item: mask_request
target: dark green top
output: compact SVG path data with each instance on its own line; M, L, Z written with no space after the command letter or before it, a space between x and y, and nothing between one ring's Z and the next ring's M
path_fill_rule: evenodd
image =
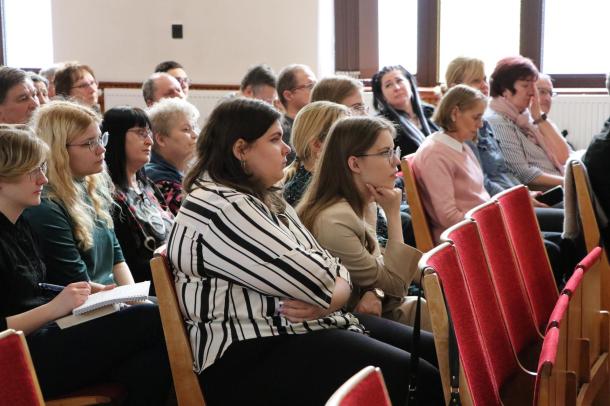
M79 248L72 227L72 222L67 212L63 206L45 196L40 205L25 209L23 216L28 220L33 232L37 235L43 260L47 270L47 282L62 285L80 281L91 281L103 284L109 284L114 283L112 271L114 265L124 261L122 251L113 229L109 229L103 222L97 221L93 233L93 247L85 252Z

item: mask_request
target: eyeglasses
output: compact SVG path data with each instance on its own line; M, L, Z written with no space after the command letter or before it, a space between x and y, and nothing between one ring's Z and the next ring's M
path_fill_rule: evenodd
M147 137L148 138L152 139L153 135L151 130L148 128L137 128L139 129L132 128L134 129L130 129L126 132L131 132L136 134L144 141Z
M192 82L191 82L190 78L186 77L175 77L175 78L180 84L181 85L185 84L188 86L190 86Z
M310 82L305 84L297 86L291 89L292 92L302 89L312 90L313 88L316 84L316 82Z
M108 132L105 132L98 137L94 139L88 140L87 142L80 144L66 144L67 147L73 147L77 146L82 147L88 147L91 152L95 152L96 148L99 146L105 147L107 145L109 136Z
M71 87L71 89L86 89L84 88L92 87L97 88L98 84L96 81L88 81L81 84Z
M369 154L359 154L354 156L359 157L363 157L374 156L385 157L388 161L390 165L394 165L394 159L396 159L400 161L401 155L401 150L399 146L397 146L394 150L390 149L389 150L377 153Z
M28 176L30 181L35 182L40 174L45 175L47 174L48 166L47 162L45 161L38 167L34 169L27 173Z
M355 115L367 115L369 111L369 107L365 104L361 103L359 103L351 106L349 106L350 111Z
M558 94L554 91L549 89L543 88L538 88L538 91L541 96L549 96L554 97Z

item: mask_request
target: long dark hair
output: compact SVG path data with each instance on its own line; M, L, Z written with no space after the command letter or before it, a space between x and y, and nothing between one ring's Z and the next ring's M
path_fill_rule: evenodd
M400 65L386 66L373 75L371 84L373 93L373 105L376 111L388 116L394 123L400 123L399 113L391 106L386 101L382 91L382 80L384 75L392 71L397 70L401 72L408 81L411 89L411 104L414 112L422 126L422 131L426 137L432 133L427 119L424 114L420 97L418 91L416 81L413 75Z
M199 186L199 179L206 171L213 181L245 193L253 195L268 204L270 192L276 192L275 188L267 189L253 180L252 175L245 172L240 161L233 155L233 146L240 138L249 143L254 142L266 133L273 124L280 119L280 113L268 104L259 100L240 98L234 98L220 103L211 113L197 140L196 153L196 162L185 176L183 184L186 193L190 193Z
M126 170L126 163L127 159L125 149L125 141L127 130L134 127L141 127L151 129L151 123L145 111L137 107L125 106L118 106L110 109L104 115L101 129L102 133L107 132L109 133L108 143L106 147L105 159L109 173L116 187L125 191L128 189L128 182ZM144 169L142 168L136 172L136 178L143 182L145 177Z

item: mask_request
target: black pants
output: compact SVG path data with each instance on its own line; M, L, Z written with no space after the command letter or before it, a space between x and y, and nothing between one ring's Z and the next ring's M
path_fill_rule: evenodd
M171 385L171 376L159 313L157 306L150 304L142 304L127 308L113 314L62 330L53 322L26 337L43 394L45 398L60 396L88 385L105 382L116 382L124 385L128 392L125 405L164 405Z
M323 405L337 388L358 371L370 364L381 368L393 405L397 406L405 404L408 391L408 381L412 328L389 320L367 315L356 314L361 322L370 332L370 336L339 329L325 330L297 335L287 335L250 340L233 343L219 360L199 374L206 402L211 406L220 405ZM419 404L432 405L444 405L444 400L434 347L432 334L422 331L421 356L418 372L418 384Z

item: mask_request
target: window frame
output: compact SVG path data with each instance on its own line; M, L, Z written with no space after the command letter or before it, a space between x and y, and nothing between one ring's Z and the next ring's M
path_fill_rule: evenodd
M334 0L335 8L335 61L336 71L345 71L358 74L360 78L369 79L378 69L378 55L379 51L378 40L378 0ZM545 0L521 0L519 48L521 55L528 57L544 72L552 76L556 88L605 88L606 73L588 74L556 74L544 71L542 60L544 49L544 14ZM440 0L418 0L417 81L421 87L432 87L439 84L440 21ZM344 38L350 32L352 38ZM375 43L371 43L374 37Z

